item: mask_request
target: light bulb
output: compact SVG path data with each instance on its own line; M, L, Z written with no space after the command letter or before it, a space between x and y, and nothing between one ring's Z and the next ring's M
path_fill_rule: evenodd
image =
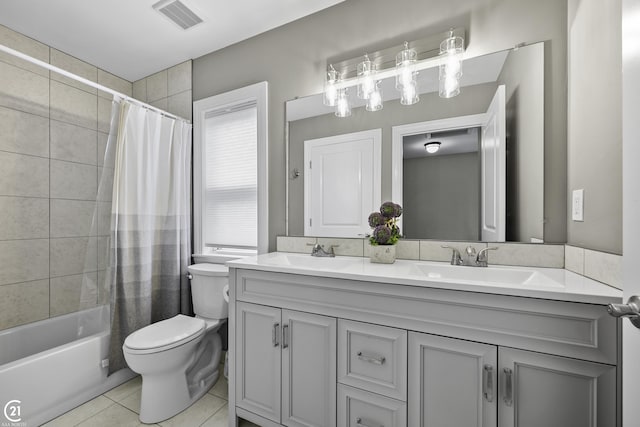
M376 73L375 65L370 61L368 55L365 54L365 60L358 64L357 69L357 76L361 79L357 87L357 96L361 99L368 99L370 95L375 89L375 81L374 77Z
M325 84L323 101L324 105L329 106L336 106L337 101L338 97L338 91L335 86L338 80L338 73L331 64L330 64L326 77Z
M382 93L381 89L379 88L377 83L376 83L373 90L370 95L366 105L366 111L378 111L383 108Z
M335 112L335 115L342 118L351 116L351 107L349 103L347 89L341 89L338 94Z
M416 84L409 84L402 87L401 92L401 96L400 103L403 105L413 105L419 101L419 97Z

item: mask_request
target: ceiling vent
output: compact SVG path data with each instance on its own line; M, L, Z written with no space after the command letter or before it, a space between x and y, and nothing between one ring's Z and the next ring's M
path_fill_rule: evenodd
M162 0L152 5L153 9L161 13L185 30L204 21L179 0Z

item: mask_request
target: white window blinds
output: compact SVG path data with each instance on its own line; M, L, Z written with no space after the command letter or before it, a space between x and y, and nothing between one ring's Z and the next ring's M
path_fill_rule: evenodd
M257 150L257 108L255 102L206 113L205 118L205 166L206 170L204 234L205 246L214 247L257 248Z

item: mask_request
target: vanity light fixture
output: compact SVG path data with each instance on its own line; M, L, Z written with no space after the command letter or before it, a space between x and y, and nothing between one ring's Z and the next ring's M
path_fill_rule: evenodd
M366 111L377 111L383 108L380 84L383 79L394 78L396 83L396 88L400 93L400 104L405 105L412 105L419 102L419 91L417 78L419 71L431 68L439 67L439 95L444 98L449 98L460 94L460 78L462 74L462 62L464 50L464 38L456 35L455 30L450 30L447 37L440 43L439 56L418 60L417 50L409 47L409 43L405 42L402 50L395 55L395 67L380 69L377 65L385 63L385 57L378 52L374 62L365 53L364 60L357 63L355 76L350 78L342 78L342 71L345 75L354 68L340 67L341 71L336 70L333 65L329 65L326 75L324 97L323 101L325 105L335 107L335 115L339 117L347 117L351 115L351 106L349 102L347 89L355 86L358 98L366 101Z
M441 142L435 141L431 141L433 142L428 142L424 144L424 147L427 153L432 154L434 154L439 151L441 144Z
M443 98L450 98L460 94L460 79L462 75L462 54L464 50L464 40L460 37L454 36L453 30L450 30L449 37L440 43L440 55L444 60L439 67L439 96Z

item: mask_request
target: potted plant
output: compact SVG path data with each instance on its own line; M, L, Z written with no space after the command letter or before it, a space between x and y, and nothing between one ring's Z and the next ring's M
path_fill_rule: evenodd
M394 262L396 256L395 245L401 237L400 229L397 225L397 219L402 215L402 207L396 203L390 202L384 202L381 206L379 212L374 212L369 215L368 220L369 226L373 228L372 233L369 238L371 246L370 260L374 263L385 263L389 264Z

